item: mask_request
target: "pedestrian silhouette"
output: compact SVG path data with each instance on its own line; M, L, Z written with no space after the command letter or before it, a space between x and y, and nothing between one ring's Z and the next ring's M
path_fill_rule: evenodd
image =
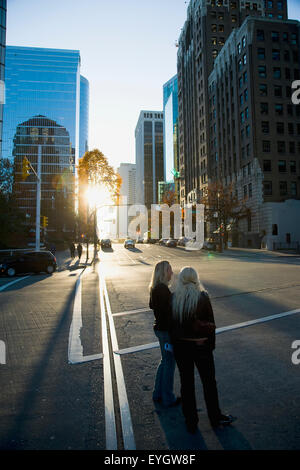
M168 287L170 281L173 273L170 265L168 261L162 261L157 263L153 272L152 279L150 286L150 299L149 306L154 312L155 320L153 328L156 335L159 341L161 352L161 360L157 369L153 393L152 397L154 402L158 402L167 407L179 405L180 398L176 398L173 391L175 366L176 366L173 354L169 347L170 341L168 331L168 324L171 313L171 293Z
M80 260L82 253L82 245L79 243L77 246L77 251L79 260Z
M185 267L180 272L177 286L172 298L172 316L169 326L170 338L173 346L174 356L179 370L181 382L182 410L185 418L187 429L190 433L196 433L198 419L195 393L194 364L197 368L203 385L204 397L210 422L213 427L232 423L236 419L229 415L222 414L219 405L217 386L215 378L215 370L213 352L215 345L215 322L212 308L208 294L201 285L196 271L190 267Z
M75 255L75 247L74 243L71 243L69 247L70 249L70 254L72 259L74 259Z

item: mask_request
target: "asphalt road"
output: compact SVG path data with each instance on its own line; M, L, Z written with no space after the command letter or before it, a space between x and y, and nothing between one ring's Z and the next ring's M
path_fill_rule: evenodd
M6 278L0 279L0 339L6 346L6 364L0 364L0 449L131 449L143 450L300 449L300 407L298 397L300 381L300 366L292 363L292 342L300 339L299 312L276 319L275 315L300 309L300 257L242 250L232 250L223 254L194 252L151 245L138 244L134 250L125 250L122 245L114 244L112 250L100 251L97 266L91 266L73 262L61 256L58 272L51 276L37 275L16 278L17 282L1 290L13 280ZM186 432L180 407L166 410L152 402L152 387L160 355L152 328L153 315L148 306L148 288L154 264L168 258L174 270L173 289L179 269L187 265L195 267L212 300L218 332L215 354L216 374L222 410L239 417L232 426L216 431L212 431L207 418L200 380L196 377L199 414L199 432L193 437ZM270 321L250 323L238 329L237 325L271 316ZM180 394L179 376L176 370L175 391Z

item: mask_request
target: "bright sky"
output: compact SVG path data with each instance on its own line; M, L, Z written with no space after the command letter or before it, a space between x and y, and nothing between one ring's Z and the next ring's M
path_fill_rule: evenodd
M188 1L180 0L8 0L7 23L7 45L75 49L80 50L81 58L81 72L90 82L90 113L89 148L98 148L108 157L110 164L116 167L122 162L135 163L135 140L134 133L139 114L142 109L159 110L163 109L162 92L163 84L176 74L176 61L177 49L175 45L185 20ZM300 0L288 0L290 18L300 19Z

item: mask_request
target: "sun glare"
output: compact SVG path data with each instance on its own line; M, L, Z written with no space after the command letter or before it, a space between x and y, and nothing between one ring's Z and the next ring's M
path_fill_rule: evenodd
M112 204L112 201L111 196L107 188L105 188L101 186L91 186L87 189L86 196L87 200L90 207L93 208L99 207L103 205Z

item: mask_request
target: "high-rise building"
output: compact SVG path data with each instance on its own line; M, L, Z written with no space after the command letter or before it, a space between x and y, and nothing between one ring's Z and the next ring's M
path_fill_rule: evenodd
M7 4L6 0L0 0L0 157L1 159L2 141L3 115L3 107L5 95L5 89L4 85L5 75L5 58L6 36L6 4Z
M87 79L81 75L80 78L80 109L79 132L80 133L79 140L79 158L81 158L88 149L89 133L88 135L89 129L89 83Z
M179 136L179 159L181 183L180 192L181 202L200 202L208 183L219 181L226 185L233 184L240 200L246 199L252 215L241 221L239 228L240 235L238 242L241 246L260 246L261 240L268 248L275 242L290 240L294 237L300 241L300 234L293 225L298 203L299 151L298 144L300 127L298 129L299 109L291 102L291 84L299 75L299 23L287 19L287 0L254 1L190 0L187 18L179 40L178 58ZM284 211L285 227L278 228L278 217Z
M137 192L136 203L145 205L150 208L152 204L156 204L158 199L158 182L164 180L163 138L163 111L141 111L135 131L136 149L136 184Z
M213 69L215 60L225 44L233 29L239 28L247 16L261 17L265 16L283 20L287 19L287 0L278 1L250 0L190 0L187 12L187 18L178 42L178 91L179 113L179 161L181 181L180 190L181 203L199 201L202 195L202 191L207 185L210 173L209 151L208 147L210 127L209 119L208 86L208 78Z
M43 215L48 215L47 211L56 206L62 192L72 198L75 208L75 187L74 183L80 152L84 152L88 144L88 81L80 76L80 56L79 51L70 50L7 46L6 51L6 102L4 108L4 118L2 156L10 159L17 164L16 169L20 171L20 163L25 156L29 159L36 170L37 163L38 146L42 145L42 163L41 186ZM22 194L21 205L31 217L29 223L34 220L36 202L32 195L35 178L32 173L24 182L17 181L16 189ZM49 226L53 225L50 215Z
M177 75L176 75L163 85L163 101L164 123L164 167L165 179L166 183L175 182L174 190L179 197L179 182L178 173L179 169L178 154L178 86Z
M251 210L251 217L240 221L239 226L240 237L237 241L240 245L259 247L263 231L272 248L272 225L278 225L278 217L274 203L282 203L289 199L300 199L300 106L294 106L291 99L292 93L292 81L300 79L300 22L290 20L280 21L270 18L254 18L248 17L240 28L232 33L216 60L213 71L209 78L209 91L210 139L210 179L234 184L239 200L247 199L247 205ZM285 228L287 233L298 235L300 241L300 230L296 231L295 213L291 218L294 222ZM300 208L299 201L285 208L286 213ZM272 206L273 218L269 211ZM273 237L275 243L277 238Z
M131 205L136 204L136 165L128 163L121 163L119 168L117 169L117 173L122 177L122 183L120 193L122 199L126 200L126 204Z

